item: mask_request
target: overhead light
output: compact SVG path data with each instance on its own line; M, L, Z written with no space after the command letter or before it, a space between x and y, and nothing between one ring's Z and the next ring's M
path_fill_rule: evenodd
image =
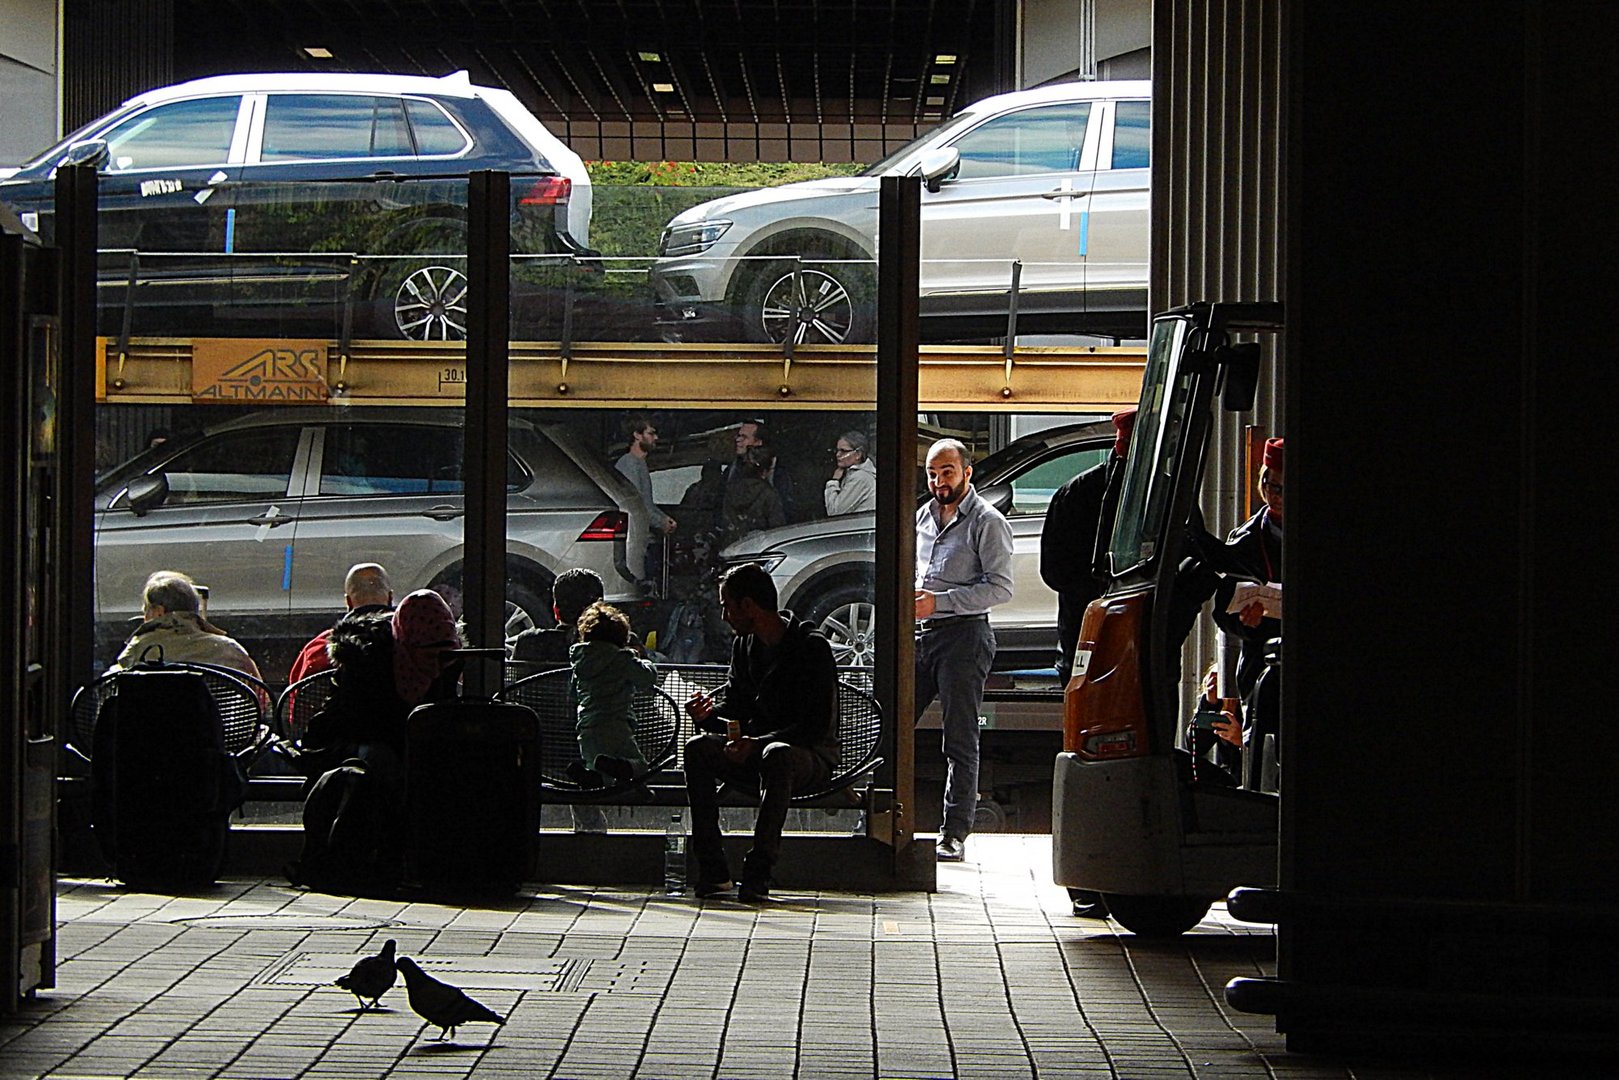
M957 60L957 56L953 54L937 54L934 59L935 64L944 65L954 64Z
M944 97L940 96L930 96L925 99L925 104L929 106L940 106L944 105L945 101Z
M933 85L946 85L950 82L951 76L947 73L942 74L934 74L930 76L929 82Z
M935 112L931 113L923 113L923 121L937 121L942 118L942 114Z
M640 51L637 55L641 61L649 63L656 63L661 61L661 56L658 52L650 51Z
M329 49L317 46L307 46L302 49L309 57L319 59L331 59L334 55Z
M652 89L658 93L673 93L675 89L672 83L658 82L653 82Z

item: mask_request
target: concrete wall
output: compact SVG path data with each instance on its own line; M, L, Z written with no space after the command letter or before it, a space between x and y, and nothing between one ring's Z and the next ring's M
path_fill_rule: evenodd
M1070 78L1147 78L1146 53L1150 45L1152 0L1023 0L1020 11L1020 41L1019 85L1024 88Z
M0 103L0 165L14 165L46 147L59 136L58 71L59 15L58 0L0 0Z

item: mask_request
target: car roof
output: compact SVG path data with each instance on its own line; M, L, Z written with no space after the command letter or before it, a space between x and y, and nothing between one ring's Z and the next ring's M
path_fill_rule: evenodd
M1151 84L1150 80L1097 80L1060 83L996 95L976 101L962 109L957 115L996 112L1026 105L1068 101L1083 101L1150 98Z
M142 105L213 93L241 93L270 91L412 93L461 98L476 98L480 91L494 89L474 86L467 71L462 70L437 78L386 74L301 72L233 74L207 77L149 90L126 101L125 106Z

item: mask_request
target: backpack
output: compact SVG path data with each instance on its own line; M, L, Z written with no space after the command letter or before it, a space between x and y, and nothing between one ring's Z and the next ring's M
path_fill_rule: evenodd
M247 788L239 761L226 753L220 713L202 673L166 668L160 663L139 665L117 674L115 693L102 704L94 728L91 786L93 835L116 878L135 888L184 889L210 885L217 879L225 855L229 814L241 805Z
M286 869L290 882L323 892L363 895L389 894L397 887L400 874L400 850L392 838L397 826L400 803L384 769L355 756L319 775L305 797L303 811L304 841L300 860Z

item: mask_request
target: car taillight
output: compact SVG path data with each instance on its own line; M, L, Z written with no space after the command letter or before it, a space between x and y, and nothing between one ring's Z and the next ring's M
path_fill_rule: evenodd
M570 178L562 176L554 176L538 179L519 200L519 206L543 206L564 204L570 199L572 183Z
M1080 632L1073 676L1064 694L1064 749L1086 760L1109 760L1150 754L1142 665L1147 661L1142 645L1148 623L1150 589L1135 593L1101 598L1087 607Z
M578 537L579 541L615 541L625 538L628 530L628 517L623 511L601 512Z

